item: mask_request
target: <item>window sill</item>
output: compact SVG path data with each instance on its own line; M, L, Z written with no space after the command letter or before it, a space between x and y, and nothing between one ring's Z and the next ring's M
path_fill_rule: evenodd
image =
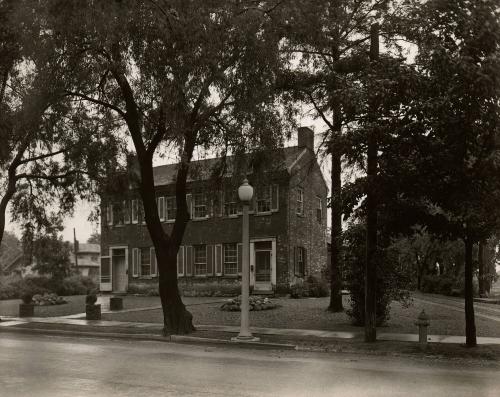
M267 216L272 215L273 212L271 211L267 212L258 212L254 213L254 216Z

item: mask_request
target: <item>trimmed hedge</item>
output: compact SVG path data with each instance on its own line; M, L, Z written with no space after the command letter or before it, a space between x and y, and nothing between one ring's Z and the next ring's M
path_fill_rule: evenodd
M23 295L41 295L54 293L60 296L83 295L90 291L98 289L96 285L91 278L78 275L74 275L65 278L61 281L44 276L29 276L22 278L19 276L11 276L0 279L0 300L13 299L21 299Z
M291 286L290 297L296 299L311 297L325 297L329 296L330 292L329 284L327 280L312 276L309 276L306 280L300 283L295 284Z

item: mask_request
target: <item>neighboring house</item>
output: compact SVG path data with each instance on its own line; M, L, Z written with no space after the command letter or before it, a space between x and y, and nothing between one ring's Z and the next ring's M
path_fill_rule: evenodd
M297 146L276 150L263 156L273 164L273 171L258 172L259 162L251 164L252 172L248 173L248 180L254 188L254 198L250 208L250 282L253 292L288 291L290 286L310 275L320 275L326 264L326 223L327 187L314 153L314 132L307 128L299 128ZM182 245L179 250L177 264L180 288L183 292L209 289L214 290L240 286L242 253L241 234L241 205L238 201L237 190L242 178L231 175L235 158L227 157L228 175L219 186L210 177L212 168L220 163L222 159L210 159L192 162L191 168L198 171L189 174L187 199L191 217L186 229ZM158 274L154 249L144 222L142 204L135 189L131 189L102 197L101 248L101 291L125 292L131 284L157 284ZM165 230L170 233L175 217L175 179L177 164L154 167L155 185L159 215Z
M78 244L77 255L77 264L75 264L75 257L73 249L70 255L71 271L78 271L81 275L85 276L90 277L97 283L99 283L100 265L100 256L101 248L99 244Z
M0 258L0 264L1 272L2 276L23 275L24 257L21 251L12 255L7 258Z
M13 274L21 275L23 271L23 255L21 245L18 239L13 235L7 232L6 232L0 246L0 275L6 276L15 275Z

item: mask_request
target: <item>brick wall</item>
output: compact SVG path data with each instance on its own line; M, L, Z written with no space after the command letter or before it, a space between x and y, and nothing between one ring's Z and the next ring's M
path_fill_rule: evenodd
M296 172L291 175L288 198L289 240L288 254L290 259L289 264L290 284L294 284L310 275L320 276L325 269L327 252L326 237L327 219L326 202L328 190L323 179L322 174L312 152L308 150L297 164ZM306 256L305 271L303 278L295 273L295 247L304 247ZM299 188L303 193L303 214L297 214L298 203L297 198ZM322 214L320 223L316 213L318 197L321 201Z

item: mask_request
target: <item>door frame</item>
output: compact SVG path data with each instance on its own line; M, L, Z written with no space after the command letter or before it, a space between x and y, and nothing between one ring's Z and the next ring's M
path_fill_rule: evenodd
M254 238L250 239L250 286L256 287L255 275L256 277L255 266L255 242L260 242L271 241L271 263L270 261L271 269L271 279L269 287L270 291L274 289L276 285L276 238L274 237Z
M128 289L128 273L129 265L128 260L129 262L128 253L128 246L124 245L120 245L122 246L110 246L109 248L110 268L110 273L111 277L110 279L111 291L114 292L113 289L113 280L114 276L113 271L113 252L111 252L115 249L124 249L125 251L125 282L125 286L124 290L127 291ZM118 291L121 292L123 291Z

